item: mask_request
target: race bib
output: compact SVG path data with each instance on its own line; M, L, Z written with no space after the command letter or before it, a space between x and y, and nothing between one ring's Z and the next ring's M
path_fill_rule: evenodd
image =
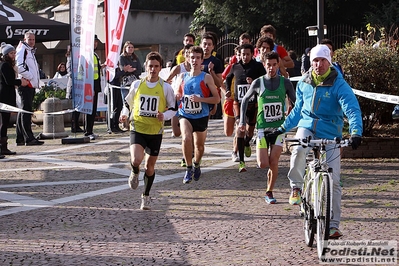
M140 107L139 114L140 116L151 117L156 117L156 116L158 112L158 106L160 98L159 96L148 95L142 94L144 95L140 95Z
M237 97L240 102L244 97L248 90L250 86L250 84L244 84L242 85L237 85Z
M194 114L201 113L202 109L202 103L200 102L193 102L189 99L191 95L184 95L183 100L184 111L185 113ZM199 97L201 96L199 95L195 95Z
M263 104L264 118L266 122L272 122L281 120L283 117L282 103L281 102L278 102L274 103L267 103Z

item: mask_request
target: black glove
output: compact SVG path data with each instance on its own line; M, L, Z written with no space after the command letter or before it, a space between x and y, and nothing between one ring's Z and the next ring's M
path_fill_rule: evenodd
M356 150L361 144L361 136L355 135L353 137L352 135L350 139L351 143L351 146L353 150Z
M270 133L266 134L266 137L272 138L275 137L275 138L280 135L285 133L284 129L280 128L278 128L278 129Z

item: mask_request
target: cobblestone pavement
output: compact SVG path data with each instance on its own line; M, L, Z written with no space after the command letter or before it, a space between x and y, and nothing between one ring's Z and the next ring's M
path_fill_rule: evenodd
M267 205L263 200L266 183L266 169L256 169L255 154L248 158L246 173L238 173L238 164L231 161L232 138L223 136L222 120L211 120L205 154L202 163L203 175L198 182L183 185L182 180L185 169L180 167L181 149L180 139L171 137L169 129L165 134L163 144L157 165L156 180L151 191L152 211L139 211L143 180L137 190L130 190L127 184L127 177L130 172L129 163L128 133L107 135L103 127L95 126L101 137L91 143L74 145L62 145L60 140L46 140L44 146L16 147L11 140L10 146L19 154L0 161L0 265L315 265L319 263L315 246L309 248L304 244L301 218L298 214L299 207L288 205L289 185L286 176L289 164L289 156L285 154L281 156L279 177L274 193L278 201L276 205ZM399 240L398 160L353 160L345 159L342 165L343 196L341 229L345 240L377 239L382 240Z

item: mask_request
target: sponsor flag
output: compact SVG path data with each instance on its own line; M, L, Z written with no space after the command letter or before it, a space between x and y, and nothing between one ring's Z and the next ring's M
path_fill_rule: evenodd
M77 111L88 114L92 113L93 106L94 84L94 62L93 58L94 54L94 39L97 5L97 0L71 0L70 3L71 38L72 48L71 52L72 66L73 106Z
M112 81L114 77L115 73L115 69L119 60L120 51L121 51L123 37L126 23L130 6L131 0L104 0L105 12L105 17L106 39L106 48L107 58L106 60L108 81Z

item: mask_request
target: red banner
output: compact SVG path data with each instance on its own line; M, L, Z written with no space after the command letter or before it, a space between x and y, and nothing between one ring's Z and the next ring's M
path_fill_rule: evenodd
M112 81L115 73L115 69L119 60L119 57L121 50L124 32L127 19L129 12L130 4L131 0L104 0L105 9L106 47L107 57L106 61L108 77L108 81Z

